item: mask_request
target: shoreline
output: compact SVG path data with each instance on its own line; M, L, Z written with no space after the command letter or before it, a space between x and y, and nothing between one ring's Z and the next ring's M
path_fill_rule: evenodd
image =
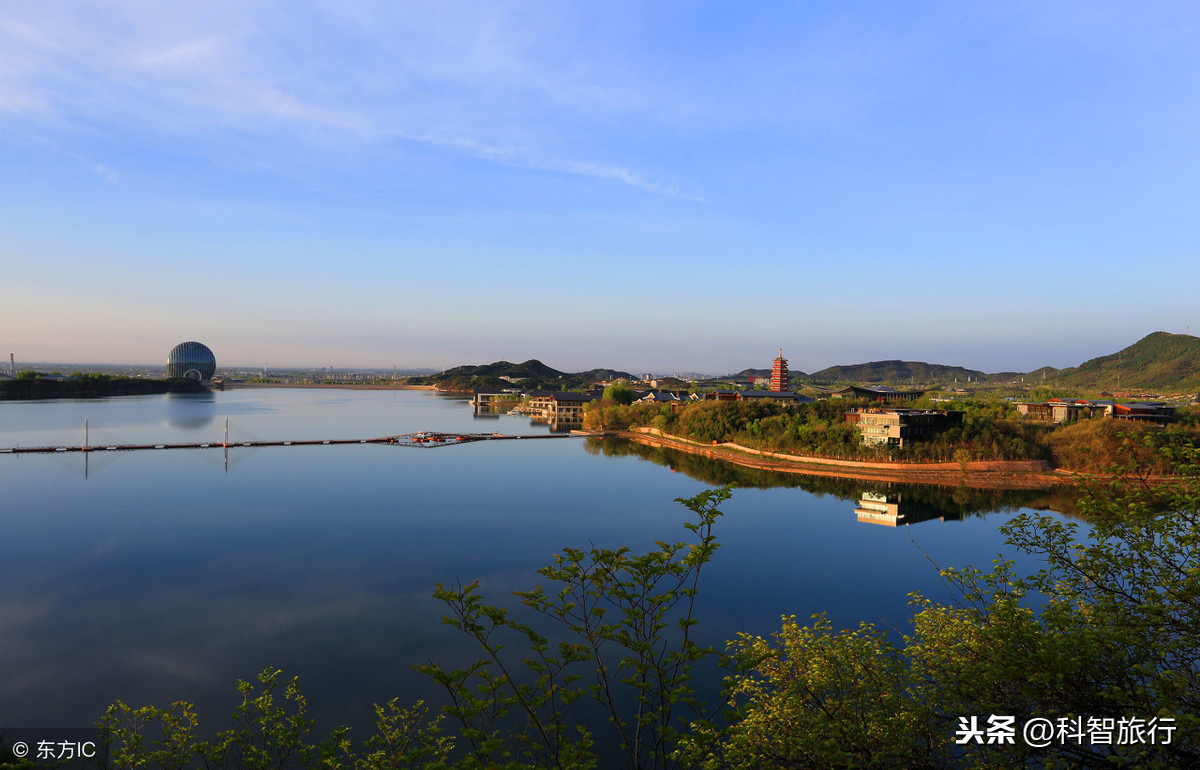
M1045 461L976 461L968 463L965 471L956 463L878 463L818 457L804 457L753 449L732 443L705 445L649 428L610 432L606 434L645 445L671 449L751 468L804 475L944 486L998 489L1043 489L1065 485L1076 485L1083 478L1079 475L1050 469Z
M226 381L224 390L229 390L249 388L304 388L366 390L438 390L434 385L383 384L347 383L277 383L244 382L234 383Z

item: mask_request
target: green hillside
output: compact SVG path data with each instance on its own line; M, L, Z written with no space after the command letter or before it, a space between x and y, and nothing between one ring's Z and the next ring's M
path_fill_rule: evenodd
M986 373L961 367L895 360L887 360L860 364L828 367L804 378L806 381L826 383L903 383L912 382L918 384L958 382L964 384L970 379L975 381L992 378Z
M452 390L494 389L516 387L527 389L573 390L590 388L594 382L619 378L633 379L629 373L606 369L595 369L579 373L567 373L553 368L536 359L532 359L521 363L501 361L483 365L469 365L454 367L442 373L421 377L414 377L407 380L412 384L429 384Z
M1187 335L1154 332L1119 352L1090 360L1077 367L1064 369L1043 367L1024 374L1012 372L988 373L963 367L897 360L877 361L853 365L832 366L809 375L796 371L789 373L793 384L808 383L833 384L847 383L932 386L964 385L968 382L1001 383L1023 378L1028 382L1085 392L1114 391L1146 391L1158 393L1200 393L1200 338ZM576 390L590 388L593 383L621 378L634 379L629 373L610 369L597 369L576 373L562 372L534 359L520 363L502 361L476 366L458 366L440 374L409 379L413 384L435 384L444 388L466 390L485 388L520 387L526 389ZM764 369L746 369L733 378L769 377L771 371Z
M1076 367L1062 370L1046 378L1047 383L1093 390L1125 391L1134 390L1193 393L1200 391L1200 338L1182 334L1173 334L1159 331L1148 335L1132 345L1116 353L1092 359Z

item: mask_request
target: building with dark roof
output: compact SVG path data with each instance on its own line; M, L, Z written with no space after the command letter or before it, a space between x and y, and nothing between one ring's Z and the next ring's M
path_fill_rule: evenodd
M783 401L791 403L809 403L815 399L789 391L751 390L735 391L718 390L705 394L704 401L727 401L760 400L765 399Z
M850 386L832 394L835 397L861 399L865 398L881 402L900 401L915 401L919 399L927 392L923 389L905 390L897 390L886 386L872 387Z
M1118 403L1110 400L1074 399L1054 398L1044 402L1017 402L1015 406L1020 414L1028 419L1047 422L1059 423L1094 417L1103 417L1136 421L1163 423L1174 420L1176 407L1158 402Z

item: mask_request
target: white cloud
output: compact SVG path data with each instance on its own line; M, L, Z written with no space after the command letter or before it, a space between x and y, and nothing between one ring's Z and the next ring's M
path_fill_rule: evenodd
M0 119L32 132L46 128L131 136L135 142L150 136L188 144L189 152L204 152L204 146L246 141L331 149L401 141L451 149L504 164L613 180L655 193L673 193L673 189L621 164L596 159L574 129L591 115L639 103L634 82L577 61L569 42L583 32L578 17L520 4L491 4L469 8L443 3L344 9L340 6L247 6L231 3L153 5L115 2L96 7L51 3L10 7L0 22L0 47L7 51L0 69Z
M116 184L118 180L116 174L104 165L98 163L93 166L93 172L111 183Z

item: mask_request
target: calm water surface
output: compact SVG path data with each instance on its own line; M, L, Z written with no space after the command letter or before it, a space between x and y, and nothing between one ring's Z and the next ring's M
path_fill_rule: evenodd
M574 439L485 443L430 449L367 445L230 449L161 451L82 456L0 455L0 726L42 727L88 726L117 698L133 705L194 701L205 724L222 727L237 701L232 683L272 665L299 677L320 728L346 723L367 731L376 701L437 699L437 690L411 667L428 659L464 663L473 651L440 620L441 608L430 596L435 584L478 579L493 600L537 584L536 570L564 546L627 544L642 550L658 539L683 539L686 511L674 501L727 481L739 484L716 531L722 546L702 582L701 631L714 644L743 631L766 634L778 628L780 615L826 612L838 626L870 621L907 629L909 592L946 595L933 565L988 564L1003 548L999 526L1023 507L1069 509L1070 502L1035 493L1015 495L880 486L731 469L699 458L624 444ZM364 438L417 431L540 433L548 430L519 417L475 418L466 399L416 391L245 389L212 394L75 401L0 403L0 446L80 445L87 418L91 444L220 441L228 417L231 440ZM860 522L854 511L864 496L899 498L911 526L890 527Z

